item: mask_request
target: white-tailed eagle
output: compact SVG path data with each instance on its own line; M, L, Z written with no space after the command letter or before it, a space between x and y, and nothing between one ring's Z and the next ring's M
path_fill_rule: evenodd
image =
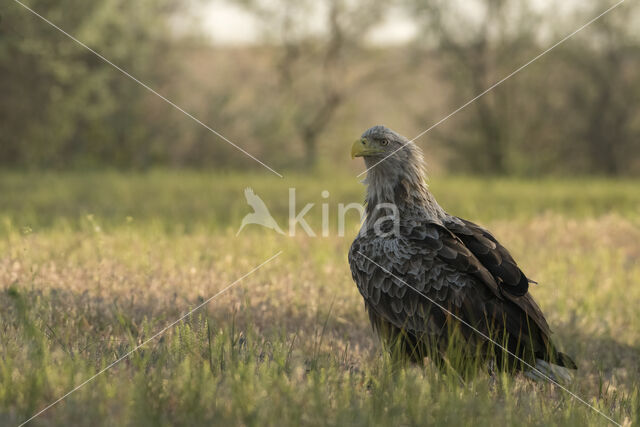
M368 170L366 180L366 219L349 252L349 261L353 278L363 298L373 327L387 347L400 352L413 361L420 362L426 357L442 362L450 360L454 337L458 336L456 355L467 361L493 361L502 369L523 370L539 377L541 373L554 379L568 379L568 369L576 369L575 363L566 355L558 351L551 340L549 325L528 290L531 282L521 270L507 250L485 229L469 221L450 215L438 204L425 183L421 150L406 138L383 126L376 126L367 130L352 146L351 157L363 157Z

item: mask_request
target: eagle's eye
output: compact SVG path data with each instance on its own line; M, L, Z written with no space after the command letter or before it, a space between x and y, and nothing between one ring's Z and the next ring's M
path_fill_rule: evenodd
M387 139L382 139L381 141L381 145L383 146L387 146L389 142L389 140Z

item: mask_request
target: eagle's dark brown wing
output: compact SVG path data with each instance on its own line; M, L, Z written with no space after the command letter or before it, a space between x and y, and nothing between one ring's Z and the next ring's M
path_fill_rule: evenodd
M535 354L529 354L527 359L531 361L532 356L543 358L550 345L548 326L541 312L529 294L518 296L503 291L503 277L507 277L507 273L501 276L494 275L454 233L441 225L427 222L410 222L401 226L401 236L384 238L365 234L359 236L352 245L349 257L353 277L364 299L374 325L382 321L415 334L421 333L442 334L450 311L484 333L491 334L491 327L509 336L513 342L507 343L510 351L521 353L516 347L529 340ZM435 307L432 300L441 305L445 310Z
M445 227L461 240L464 244L491 274L499 284L501 291L514 296L522 296L526 294L528 290L530 281L520 269L515 261L506 248L499 243L489 231L469 221L455 217L451 217L444 223Z
M491 275L494 281L487 281L482 277L483 281L492 291L496 284L502 298L512 303L508 305L501 304L508 325L507 331L512 335L516 332L515 327L522 331L525 327L529 329L531 335L538 335L528 337L533 341L537 339L541 345L536 350L536 356L546 361L552 361L560 365L575 369L576 365L568 356L557 351L550 338L551 330L542 312L528 291L529 285L532 281L526 277L506 248L500 244L489 231L469 221L456 217L450 217L444 221L444 225L467 250L460 249L460 255L468 256L468 251Z
M529 293L528 289L530 281L517 265L510 253L485 229L468 221L455 217L450 217L450 219L444 222L446 229L450 231L458 246L464 246L465 249L457 249L466 256L471 255L491 276L493 280L488 281L483 276L482 281L493 290L497 289L500 296L511 301L521 308L536 324L546 336L550 335L551 331L548 324L541 311Z

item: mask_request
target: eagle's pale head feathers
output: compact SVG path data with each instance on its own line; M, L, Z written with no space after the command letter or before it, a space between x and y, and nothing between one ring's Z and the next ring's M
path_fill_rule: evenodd
M367 186L367 207L372 208L379 203L392 203L419 208L435 218L445 214L429 191L425 181L424 163L421 149L411 140L388 128L379 125L366 130L359 139L353 143L351 151L352 158L363 157L367 170L367 177L364 182Z

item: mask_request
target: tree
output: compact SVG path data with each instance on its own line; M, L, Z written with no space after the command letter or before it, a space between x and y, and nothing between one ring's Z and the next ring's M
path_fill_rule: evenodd
M420 26L420 35L414 47L417 55L432 55L439 59L442 69L442 80L448 84L453 102L450 107L452 111L477 96L531 58L536 36L535 30L537 17L524 1L508 2L504 0L480 0L473 2L466 2L446 0L407 0L407 5ZM513 147L511 141L527 128L524 117L518 117L516 110L519 102L513 95L513 88L519 84L509 81L477 99L470 105L450 119L454 124L447 127L451 131L435 130L434 134L453 151L453 159L458 166L476 172L499 174L511 173L509 161Z
M309 0L280 0L269 2L258 0L236 0L240 5L253 14L262 25L263 42L267 46L272 46L276 51L272 69L277 73L270 92L269 108L274 122L291 129L292 138L300 142L303 149L303 163L307 168L316 164L319 138L329 125L340 107L357 91L383 77L385 69L384 65L361 72L353 70L360 64L365 53L363 48L368 32L380 22L390 4L382 0L360 0L356 1L336 0L313 1ZM313 22L321 24L314 28Z
M11 3L3 11L3 20L0 29L0 86L0 163L6 166L85 167L97 164L108 164L119 167L144 167L154 162L164 151L158 147L170 143L172 118L167 114L160 121L154 114L174 113L170 108L161 111L155 107L160 101L97 57L15 3ZM157 0L92 2L69 0L62 3L43 1L29 2L32 8L62 28L153 87L163 87L175 71L170 48L173 41L169 20L185 3L171 0Z
M573 140L572 145L558 141L566 159L576 159L571 163L580 171L608 175L638 173L640 168L640 123L637 119L640 115L640 82L637 71L640 66L640 38L634 24L638 18L638 6L631 3L617 13L595 22L587 33L559 51L559 76L565 82L563 96L554 106L554 115L563 117L563 126L559 127L558 137L562 140ZM608 6L606 2L596 2L587 13L595 15Z

